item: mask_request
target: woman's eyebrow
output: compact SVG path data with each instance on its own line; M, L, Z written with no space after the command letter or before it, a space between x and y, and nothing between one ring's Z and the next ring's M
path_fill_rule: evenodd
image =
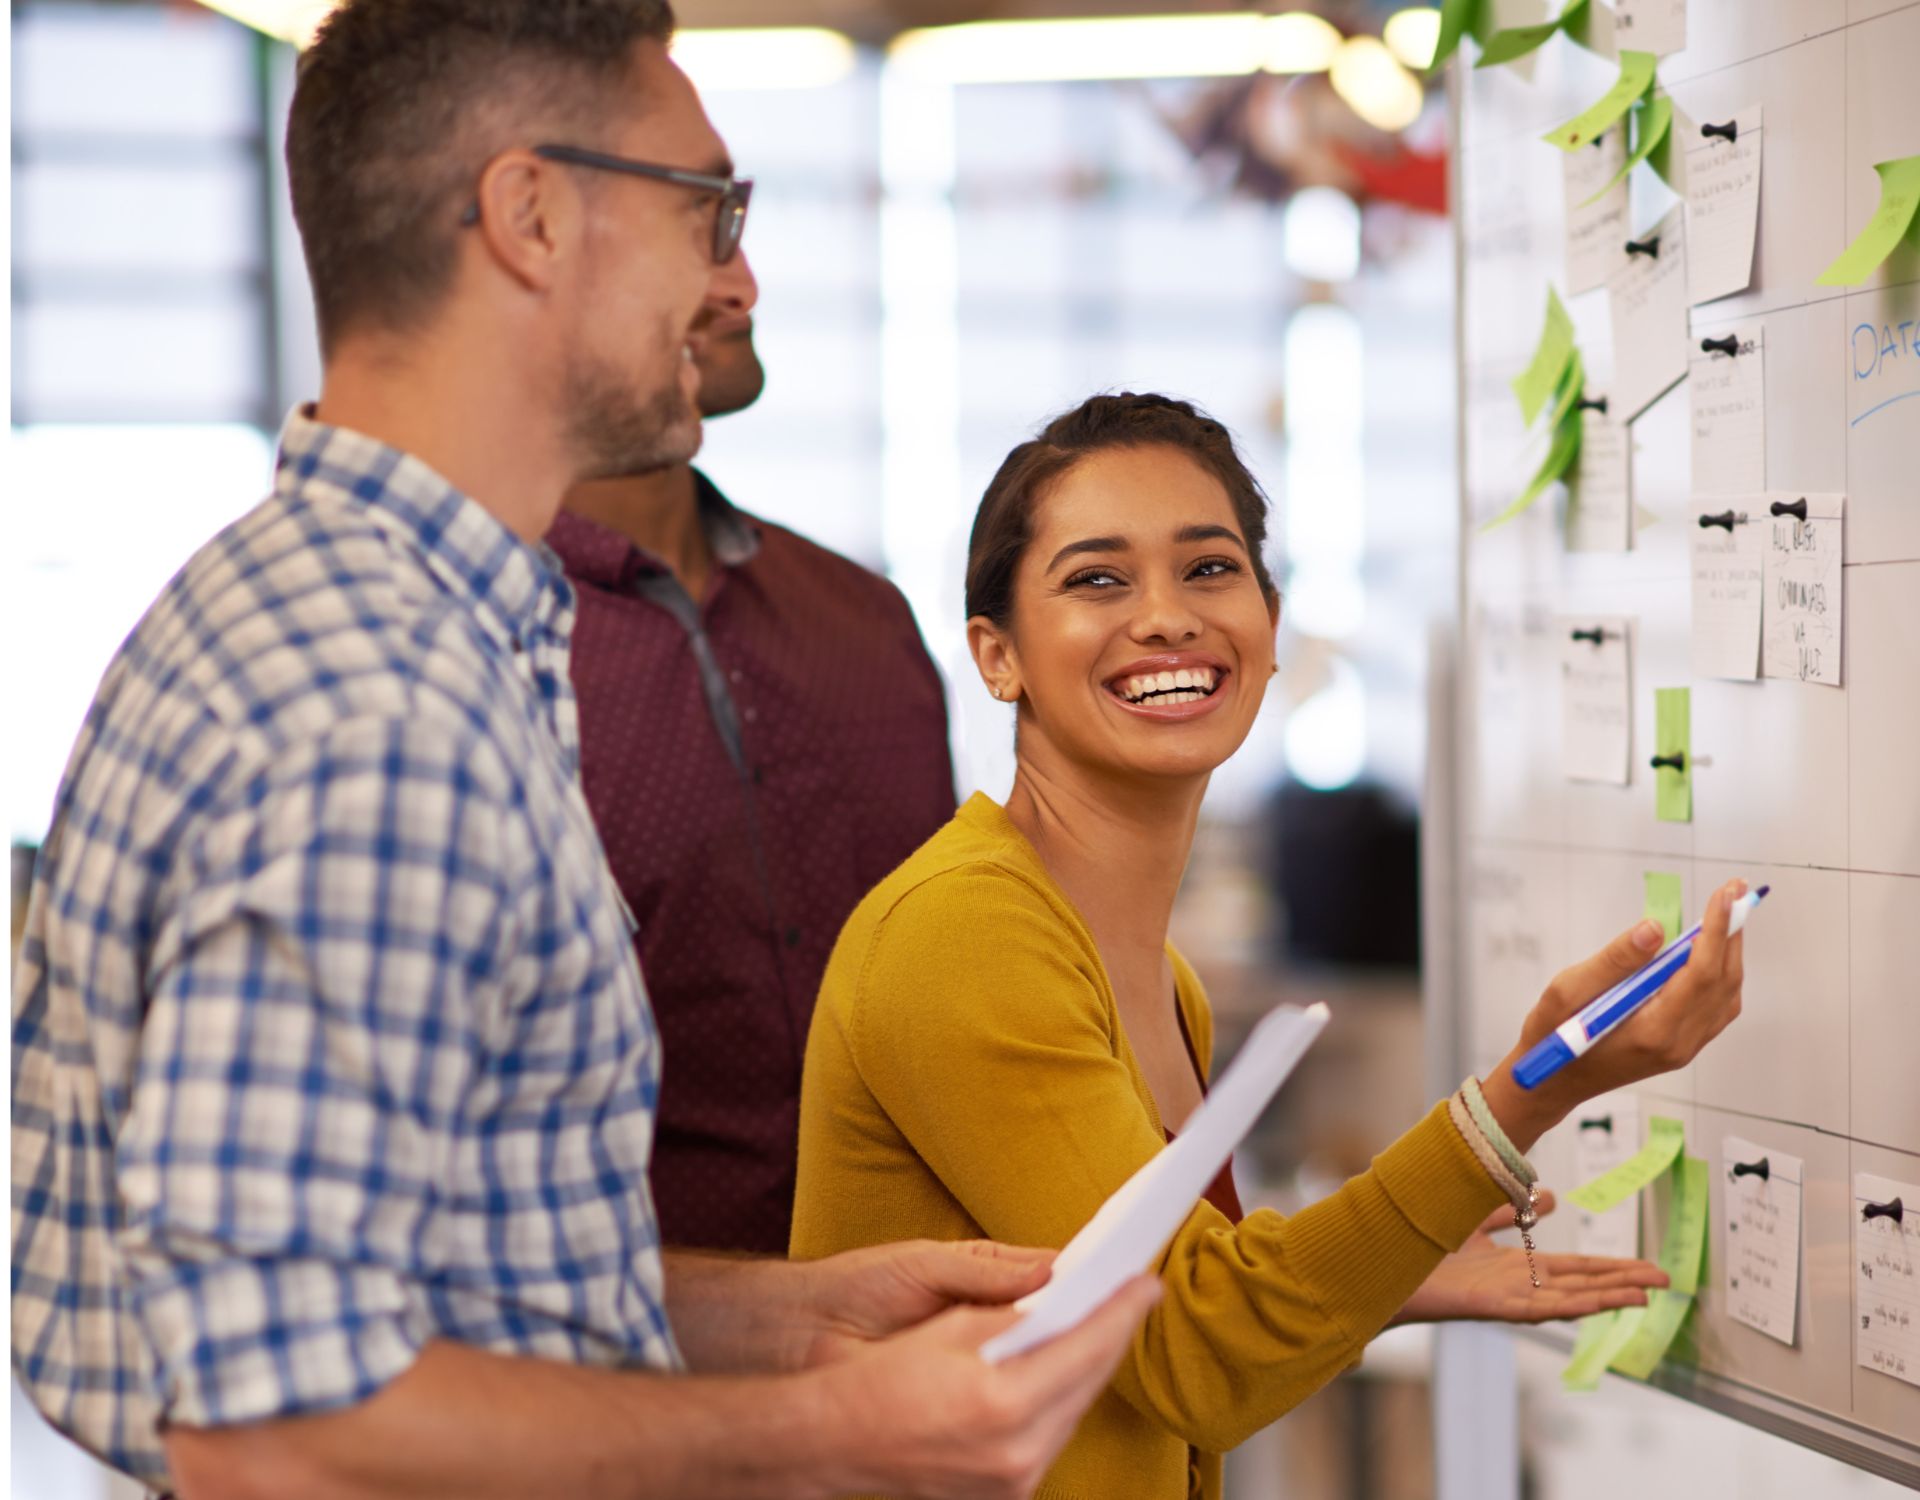
M1068 543L1055 554L1048 564L1046 571L1050 573L1065 560L1073 556L1086 553L1102 553L1123 552L1129 550L1130 545L1125 538L1116 536L1098 536Z
M1184 527L1175 533L1174 540L1176 544L1185 544L1211 540L1223 540L1232 542L1245 553L1246 547L1243 538L1232 528L1209 524L1196 524Z

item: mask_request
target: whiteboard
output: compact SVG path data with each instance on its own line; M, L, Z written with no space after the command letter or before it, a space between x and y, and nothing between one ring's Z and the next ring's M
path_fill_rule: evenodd
M1755 274L1748 291L1692 309L1692 341L1757 321L1764 326L1767 487L1846 494L1844 686L1691 677L1689 535L1702 508L1689 497L1690 423L1685 381L1632 426L1634 503L1644 511L1630 552L1569 554L1560 491L1490 534L1475 529L1513 499L1540 456L1507 384L1530 359L1549 282L1563 293L1595 389L1615 366L1606 289L1565 297L1561 154L1538 137L1600 96L1615 76L1610 15L1596 3L1595 53L1557 37L1528 69L1455 67L1461 426L1460 688L1448 738L1457 811L1458 1037L1476 1071L1495 1065L1551 974L1639 917L1645 871L1677 874L1689 914L1728 876L1771 882L1775 894L1748 930L1744 1016L1692 1066L1641 1089L1640 1114L1681 1118L1690 1152L1715 1164L1709 1263L1688 1349L1652 1383L1888 1475L1920 1485L1920 1387L1855 1365L1855 1173L1920 1183L1920 394L1920 253L1909 239L1861 289L1816 288L1814 279L1866 223L1879 201L1873 162L1920 153L1920 4L1912 0L1689 0L1688 48L1661 61L1658 86L1675 100L1677 130L1760 104L1765 118ZM1804 1161L1800 1295L1792 1348L1729 1318L1724 1307L1721 1138L1734 1133ZM1561 777L1557 617L1590 612L1632 619L1632 774L1625 788ZM1654 817L1654 689L1690 686L1694 817L1684 824ZM1631 228L1642 234L1676 199L1644 165L1631 180ZM1534 1159L1550 1185L1572 1186L1574 1121L1542 1140ZM1658 1246L1667 1207L1657 1191L1642 1213L1642 1252ZM1537 2L1494 0L1498 25L1537 20ZM1574 1248L1571 1212L1542 1225L1553 1248Z

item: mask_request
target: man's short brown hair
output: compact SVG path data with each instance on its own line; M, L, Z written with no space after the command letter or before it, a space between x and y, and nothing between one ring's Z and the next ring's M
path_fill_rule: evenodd
M487 161L504 149L587 132L632 104L632 47L640 40L670 41L675 20L668 0L348 0L332 13L300 61L285 148L294 215L302 234L323 352L353 325L407 328L431 312L448 286L464 207Z

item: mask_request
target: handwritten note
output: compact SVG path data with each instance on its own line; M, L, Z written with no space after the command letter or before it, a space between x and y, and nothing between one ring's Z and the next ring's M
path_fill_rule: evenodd
M1731 119L1713 119L1708 124L1734 126L1734 140L1695 132L1687 145L1685 194L1688 214L1688 276L1691 302L1699 304L1746 290L1751 280L1761 185L1762 107L1755 105L1739 110Z
M1769 514L1764 523L1765 536L1762 641L1764 675L1838 687L1842 683L1843 553L1843 495L1774 496L1774 503L1805 504L1806 518Z
M1561 636L1562 692L1562 774L1568 779L1626 785L1629 779L1631 686L1629 622L1624 616L1565 617L1556 622Z
M1640 1134L1639 1100L1630 1094L1607 1099L1602 1106L1590 1105L1576 1116L1575 1173L1583 1183L1599 1178L1635 1156ZM1629 1258L1639 1255L1639 1196L1631 1195L1605 1210L1577 1209L1577 1245L1580 1253Z
M1764 325L1757 322L1728 329L1716 338L1697 341L1689 358L1689 396L1692 420L1691 465L1694 495L1747 494L1765 490ZM1733 351L1729 353L1723 341L1733 339Z
M1618 408L1609 413L1617 420L1630 422L1687 374L1689 354L1685 253L1684 206L1676 204L1638 243L1646 248L1615 273L1608 284L1616 365L1612 394Z
M1858 1366L1920 1386L1920 1210L1920 1187L1859 1172L1854 1179L1854 1240L1857 1258L1855 1347ZM1900 1215L1885 1211L1898 1201Z
M1643 50L1661 58L1686 48L1686 0L1619 0L1616 10L1615 35L1618 46Z
M1581 412L1582 435L1577 466L1570 488L1567 537L1568 550L1578 552L1624 552L1631 548L1632 533L1631 446L1628 427L1596 409Z
M1667 1172L1684 1147L1684 1127L1679 1120L1655 1115L1649 1122L1649 1136L1646 1145L1621 1164L1568 1193L1567 1200L1578 1208L1601 1214L1644 1189Z
M1727 520L1727 526L1698 526L1690 532L1692 575L1691 663L1695 676L1755 680L1759 672L1768 496L1721 497L1709 504L1722 507L1711 513Z
M1802 1160L1729 1134L1722 1143L1726 1239L1725 1292L1728 1315L1790 1346L1796 1343L1803 1170Z
M1815 280L1819 286L1852 286L1862 284L1882 263L1906 234L1920 205L1920 155L1877 163L1875 169L1881 183L1881 198L1875 214L1857 238Z
M1670 96L1649 94L1634 107L1628 118L1631 126L1632 149L1619 165L1616 181L1624 182L1635 166L1648 159L1667 140L1674 114L1674 107Z
M1627 260L1623 245L1629 237L1629 188L1625 179L1626 129L1623 124L1606 129L1588 148L1563 154L1567 293L1572 297L1602 286Z

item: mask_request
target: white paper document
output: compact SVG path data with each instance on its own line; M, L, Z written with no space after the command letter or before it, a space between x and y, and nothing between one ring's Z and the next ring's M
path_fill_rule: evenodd
M1691 451L1692 492L1696 495L1752 494L1766 489L1765 457L1764 326L1756 321L1695 342L1690 356L1689 395L1692 422Z
M1790 1346L1796 1343L1796 1315L1801 1252L1801 1208L1803 1172L1802 1160L1730 1134L1721 1142L1726 1222L1725 1285L1728 1315Z
M1632 537L1631 446L1628 426L1597 410L1586 410L1582 415L1582 447L1569 490L1567 540L1569 552L1622 552L1630 549Z
M1762 646L1764 675L1838 687L1842 682L1843 558L1844 496L1779 494L1770 495L1765 522ZM1774 505L1805 506L1806 517L1771 513Z
M1617 616L1558 617L1562 674L1562 772L1565 779L1627 785L1631 747L1631 688L1629 619Z
M1616 47L1652 53L1661 58L1686 48L1686 0L1617 0L1614 36Z
M1689 350L1684 205L1676 204L1655 226L1635 242L1647 248L1631 256L1608 282L1616 372L1612 385L1613 420L1629 423L1687 374Z
M1732 125L1736 134L1731 142L1722 134L1707 135L1697 128L1690 132L1685 142L1688 276L1691 302L1700 304L1746 290L1751 283L1761 186L1762 110L1758 104L1739 110L1735 116L1702 122L1712 126Z
M1056 1257L1049 1282L1017 1303L1022 1320L982 1346L980 1355L991 1364L1013 1357L1076 1327L1132 1277L1148 1271L1331 1017L1326 1004L1305 1008L1280 1006L1263 1018L1174 1139L1115 1192Z
M1920 1386L1920 1211L1920 1187L1859 1172L1854 1179L1853 1225L1856 1254L1856 1361L1859 1366ZM1901 1207L1898 1219L1887 1210L1897 1201Z
M1629 188L1626 178L1612 182L1626 160L1625 121L1597 135L1592 145L1562 153L1565 211L1565 240L1567 291L1570 297L1605 285L1627 260L1624 243L1629 237Z
M1764 584L1764 562L1769 496L1759 495L1709 498L1696 507L1699 512L1726 524L1701 525L1694 515L1690 534L1692 586L1691 660L1695 676L1755 681L1759 674Z
M1636 1155L1641 1146L1639 1100L1631 1094L1593 1100L1576 1114L1575 1179L1581 1183L1590 1182ZM1639 1208L1641 1195L1633 1192L1609 1210L1596 1214L1577 1207L1577 1250L1584 1254L1631 1258L1639 1255Z

